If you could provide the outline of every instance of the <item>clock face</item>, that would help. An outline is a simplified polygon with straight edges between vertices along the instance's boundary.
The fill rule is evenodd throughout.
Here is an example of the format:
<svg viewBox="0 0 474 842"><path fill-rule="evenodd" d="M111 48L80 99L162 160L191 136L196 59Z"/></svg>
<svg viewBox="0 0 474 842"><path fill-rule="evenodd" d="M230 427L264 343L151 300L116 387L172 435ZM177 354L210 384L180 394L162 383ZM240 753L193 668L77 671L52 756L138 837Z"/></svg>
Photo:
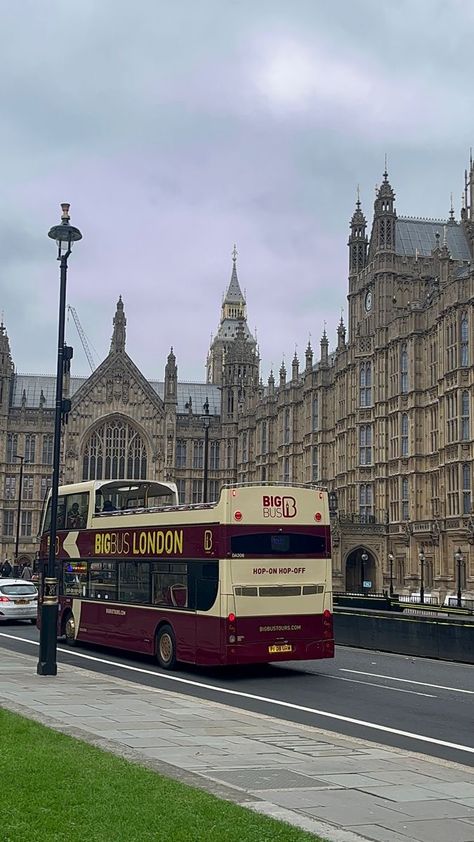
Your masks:
<svg viewBox="0 0 474 842"><path fill-rule="evenodd" d="M365 308L366 312L368 312L372 309L373 303L373 295L371 291L369 290L366 295L365 298Z"/></svg>

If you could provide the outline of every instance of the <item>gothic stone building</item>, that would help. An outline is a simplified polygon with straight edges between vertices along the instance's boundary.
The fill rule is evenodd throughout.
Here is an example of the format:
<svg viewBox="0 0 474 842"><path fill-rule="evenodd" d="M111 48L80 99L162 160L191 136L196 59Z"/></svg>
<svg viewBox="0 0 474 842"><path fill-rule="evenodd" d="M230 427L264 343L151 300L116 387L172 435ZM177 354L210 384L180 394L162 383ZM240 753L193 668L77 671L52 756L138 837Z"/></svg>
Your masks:
<svg viewBox="0 0 474 842"><path fill-rule="evenodd" d="M333 516L334 585L339 590L388 589L391 577L397 592L418 591L422 565L426 590L441 596L457 589L457 573L467 594L474 591L474 522L472 504L474 417L474 165L466 175L460 221L452 209L447 220L416 219L397 216L394 194L386 172L376 195L370 233L358 199L350 225L349 250L348 334L341 318L333 351L324 330L317 362L309 343L302 367L295 353L289 373L282 363L277 383L272 372L263 385L256 342L247 325L246 303L238 281L235 250L231 279L222 305L221 322L208 354L206 383L180 382L173 349L168 356L162 381L147 381L126 351L126 320L121 297L115 315L110 353L89 378L66 375L65 388L73 403L63 438L61 481L128 476L174 479L184 502L201 501L204 451L203 406L209 403L209 499L216 498L221 484L228 481L318 483L334 491L338 507ZM35 556L42 501L51 481L54 377L16 374L5 327L0 326L0 437L1 553L13 558L16 533L20 465L14 454L25 456L20 518L20 558ZM456 565L454 555L459 547L463 563Z"/></svg>

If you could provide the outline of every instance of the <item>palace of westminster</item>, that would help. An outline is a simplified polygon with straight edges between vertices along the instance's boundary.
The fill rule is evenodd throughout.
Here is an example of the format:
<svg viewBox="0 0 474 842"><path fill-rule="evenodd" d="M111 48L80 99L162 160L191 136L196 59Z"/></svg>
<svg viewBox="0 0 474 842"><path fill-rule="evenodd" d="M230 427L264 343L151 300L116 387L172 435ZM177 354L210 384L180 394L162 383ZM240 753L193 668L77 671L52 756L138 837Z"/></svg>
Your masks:
<svg viewBox="0 0 474 842"><path fill-rule="evenodd" d="M308 343L303 361L295 354L288 372L284 365L263 384L257 344L247 325L246 303L239 284L235 250L230 282L223 301L219 327L208 352L206 383L180 382L176 358L171 348L161 381L147 381L126 351L126 318L121 297L117 305L109 354L89 378L65 375L64 389L72 404L63 436L61 482L126 477L175 480L182 502L201 502L203 493L204 423L209 422L208 499L215 499L223 482L275 482L316 483L333 491L332 531L335 590L388 589L390 583L399 594L419 591L422 569L426 591L443 597L457 589L459 577L466 596L474 593L474 164L466 174L460 221L451 209L448 220L399 217L387 171L376 193L371 230L357 200L349 231L348 334L341 318L331 347L325 330L320 341L319 360ZM6 329L0 325L0 557L14 559L19 511L19 560L35 558L42 501L50 485L53 440L55 377L16 374ZM19 500L21 460L24 456L21 495Z"/></svg>

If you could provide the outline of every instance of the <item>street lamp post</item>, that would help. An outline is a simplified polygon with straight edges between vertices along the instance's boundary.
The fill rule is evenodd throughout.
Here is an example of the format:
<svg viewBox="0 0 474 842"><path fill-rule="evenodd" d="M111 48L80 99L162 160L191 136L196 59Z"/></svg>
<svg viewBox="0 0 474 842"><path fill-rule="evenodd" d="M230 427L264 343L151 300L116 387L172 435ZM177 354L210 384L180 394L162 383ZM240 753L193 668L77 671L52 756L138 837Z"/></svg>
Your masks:
<svg viewBox="0 0 474 842"><path fill-rule="evenodd" d="M464 564L464 557L462 552L459 547L455 554L455 560L457 568L457 607L462 608L462 568Z"/></svg>
<svg viewBox="0 0 474 842"><path fill-rule="evenodd" d="M18 563L20 530L21 508L23 478L23 467L25 459L25 455L14 454L14 459L20 460L19 485L17 513L16 535L15 548L15 555L13 568L13 575L19 575Z"/></svg>
<svg viewBox="0 0 474 842"><path fill-rule="evenodd" d="M388 556L389 566L389 595L393 597L393 568L394 556L392 552L389 552Z"/></svg>
<svg viewBox="0 0 474 842"><path fill-rule="evenodd" d="M210 420L208 396L203 406L204 414L202 417L204 428L204 457L203 480L203 503L207 503L208 499L208 467L209 445L209 432Z"/></svg>
<svg viewBox="0 0 474 842"><path fill-rule="evenodd" d="M78 229L70 225L69 204L62 203L61 225L52 226L47 236L57 241L60 269L60 281L57 361L55 410L51 496L51 514L47 569L43 581L41 611L39 659L36 672L41 675L56 675L58 594L58 586L55 561L56 551L57 513L60 463L61 433L64 410L63 401L64 338L65 330L66 290L68 261L73 242L80 240L83 236Z"/></svg>
<svg viewBox="0 0 474 842"><path fill-rule="evenodd" d="M420 603L424 605L424 567L425 561L424 546L422 545L419 553L420 571Z"/></svg>
<svg viewBox="0 0 474 842"><path fill-rule="evenodd" d="M366 592L365 591L364 585L365 579L365 565L368 560L368 555L364 550L361 555L361 575L362 593Z"/></svg>

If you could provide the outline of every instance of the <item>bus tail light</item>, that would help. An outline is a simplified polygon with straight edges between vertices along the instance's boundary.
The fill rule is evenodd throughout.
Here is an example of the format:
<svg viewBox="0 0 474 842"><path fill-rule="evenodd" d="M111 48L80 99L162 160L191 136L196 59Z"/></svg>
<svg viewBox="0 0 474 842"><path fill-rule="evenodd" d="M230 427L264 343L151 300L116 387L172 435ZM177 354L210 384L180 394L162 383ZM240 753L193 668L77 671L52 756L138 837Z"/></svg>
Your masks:
<svg viewBox="0 0 474 842"><path fill-rule="evenodd" d="M323 613L323 618L322 616L323 624L323 638L327 639L333 637L333 621L332 614L327 608Z"/></svg>
<svg viewBox="0 0 474 842"><path fill-rule="evenodd" d="M236 628L235 624L236 620L236 616L233 612L229 612L227 619L227 635L228 641L231 645L236 642Z"/></svg>

